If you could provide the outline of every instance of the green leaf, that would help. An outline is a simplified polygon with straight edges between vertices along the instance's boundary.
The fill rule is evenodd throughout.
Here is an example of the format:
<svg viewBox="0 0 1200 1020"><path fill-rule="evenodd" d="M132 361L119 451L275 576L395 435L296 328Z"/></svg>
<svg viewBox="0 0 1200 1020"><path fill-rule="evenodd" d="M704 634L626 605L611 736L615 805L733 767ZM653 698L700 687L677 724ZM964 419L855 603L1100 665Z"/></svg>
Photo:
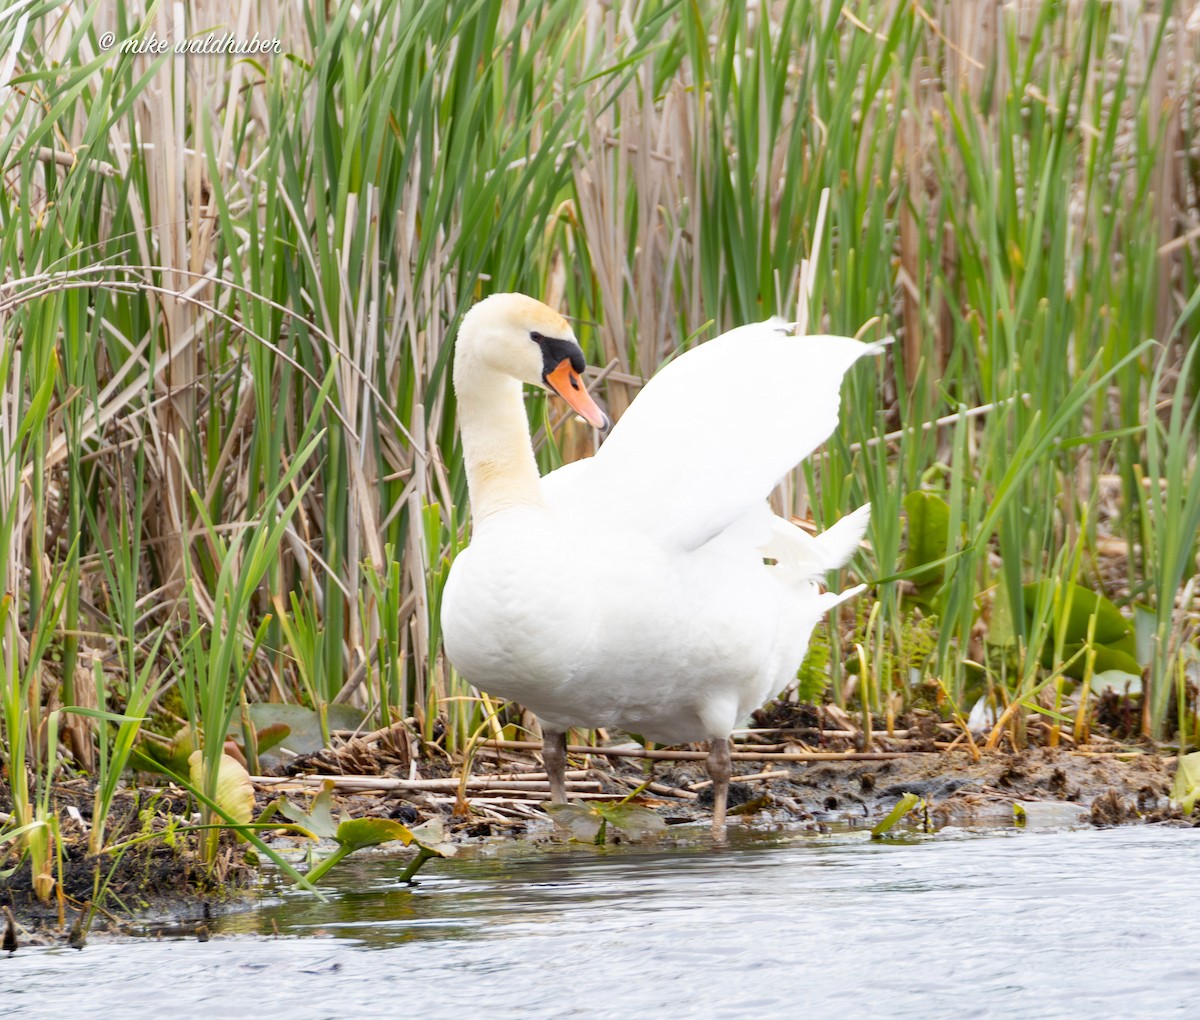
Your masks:
<svg viewBox="0 0 1200 1020"><path fill-rule="evenodd" d="M1192 815L1197 799L1200 799L1200 752L1193 752L1179 757L1173 786L1172 799L1186 815Z"/></svg>
<svg viewBox="0 0 1200 1020"><path fill-rule="evenodd" d="M1055 643L1058 630L1062 628L1062 661L1066 662L1085 647L1094 616L1094 673L1116 670L1140 677L1141 667L1137 657L1137 641L1133 626L1110 600L1081 585L1046 579L1023 586L1027 621L1032 621L1039 605L1050 605L1059 615L1059 624L1051 627L1042 648L1041 661L1048 668L1055 666ZM1064 669L1064 674L1076 679L1083 679L1087 666L1087 655L1080 655Z"/></svg>
<svg viewBox="0 0 1200 1020"><path fill-rule="evenodd" d="M340 827L332 815L334 781L325 780L307 812L297 804L287 801L280 804L279 809L284 816L311 831L319 838L336 839Z"/></svg>
<svg viewBox="0 0 1200 1020"><path fill-rule="evenodd" d="M348 855L357 850L398 840L406 845L416 844L419 852L400 876L400 880L408 882L426 862L435 857L450 857L456 852L456 848L446 843L424 843L417 839L412 831L400 823L391 819L374 818L344 820L337 828L334 837L339 845L335 851L311 869L306 877L311 882L316 882ZM441 827L423 826L424 831L432 838L440 839L444 833Z"/></svg>
<svg viewBox="0 0 1200 1020"><path fill-rule="evenodd" d="M1070 599L1063 644L1079 646L1087 641L1091 616L1096 615L1094 639L1096 644L1117 646L1133 633L1131 625L1110 600L1081 585L1061 582L1050 578L1024 585L1025 602L1028 615L1039 600L1054 600L1056 585L1062 584L1062 590L1059 594L1063 605ZM1136 656L1136 645L1127 650L1131 656Z"/></svg>
<svg viewBox="0 0 1200 1020"><path fill-rule="evenodd" d="M218 774L214 800L231 819L240 824L247 824L251 821L254 805L254 790L245 767L227 754L222 753L217 762ZM192 752L189 761L191 783L202 790L205 784L203 752L199 749Z"/></svg>
<svg viewBox="0 0 1200 1020"><path fill-rule="evenodd" d="M132 769L141 772L164 775L173 778L186 778L189 772L186 767L177 772L168 758L168 748L151 741L144 740L130 750L129 764Z"/></svg>
<svg viewBox="0 0 1200 1020"><path fill-rule="evenodd" d="M186 724L173 736L165 758L160 754L153 755L162 762L168 770L178 775L188 775L192 756L199 744L190 725Z"/></svg>
<svg viewBox="0 0 1200 1020"><path fill-rule="evenodd" d="M908 536L904 562L906 571L919 571L909 577L919 587L939 583L943 575L942 569L935 565L923 570L918 569L944 559L948 552L950 508L945 499L935 493L924 490L915 490L906 495L903 502L908 524Z"/></svg>
<svg viewBox="0 0 1200 1020"><path fill-rule="evenodd" d="M257 748L260 755L281 744L291 733L290 727L282 723L274 723L256 731Z"/></svg>
<svg viewBox="0 0 1200 1020"><path fill-rule="evenodd" d="M1139 603L1134 603L1134 629L1136 641L1136 657L1141 667L1145 668L1151 661L1157 624L1157 613L1153 608Z"/></svg>
<svg viewBox="0 0 1200 1020"><path fill-rule="evenodd" d="M595 808L595 804L564 804L546 803L544 808L554 821L570 833L571 837L582 842L593 842L605 820Z"/></svg>
<svg viewBox="0 0 1200 1020"><path fill-rule="evenodd" d="M451 857L457 854L457 846L447 840L443 818L434 816L410 830L414 841L420 846L443 857Z"/></svg>
<svg viewBox="0 0 1200 1020"><path fill-rule="evenodd" d="M990 600L990 610L986 641L989 645L1004 647L1015 644L1016 633L1013 623L1013 615L1006 577L1002 572Z"/></svg>
<svg viewBox="0 0 1200 1020"><path fill-rule="evenodd" d="M582 842L601 842L603 827L611 824L631 839L640 839L657 835L666 830L666 823L651 809L623 801L618 803L600 802L562 804L544 804L545 810L559 824L570 833L573 838Z"/></svg>
<svg viewBox="0 0 1200 1020"><path fill-rule="evenodd" d="M1123 642L1120 646L1095 645L1094 674L1116 671L1134 676L1140 679L1141 667L1137 660L1128 650ZM1086 665L1082 657L1065 671L1066 675L1081 679ZM1080 644L1065 645L1063 650L1064 660L1068 659L1084 646Z"/></svg>
<svg viewBox="0 0 1200 1020"><path fill-rule="evenodd" d="M1097 694L1110 690L1120 695L1141 693L1143 689L1143 679L1141 674L1118 669L1108 670L1097 669L1092 679L1091 686L1093 691Z"/></svg>
<svg viewBox="0 0 1200 1020"><path fill-rule="evenodd" d="M597 802L595 806L598 814L610 824L619 829L630 838L637 839L659 835L667 829L666 822L654 811L647 807L626 803L612 804Z"/></svg>
<svg viewBox="0 0 1200 1020"><path fill-rule="evenodd" d="M324 747L320 716L317 712L302 705L260 702L249 705L249 716L259 735L259 755L265 757L267 765L279 758L271 752L280 746L295 754L311 753ZM329 728L354 730L361 724L364 714L362 710L349 705L329 704L326 708ZM228 735L240 740L242 736L240 719L233 719L230 723ZM289 731L278 739L273 738L281 725Z"/></svg>
<svg viewBox="0 0 1200 1020"><path fill-rule="evenodd" d="M393 819L375 818L363 818L344 821L337 827L335 837L339 844L351 850L356 850L393 841L399 841L407 845L414 841L414 836L408 828Z"/></svg>
<svg viewBox="0 0 1200 1020"><path fill-rule="evenodd" d="M871 829L871 835L873 839L880 838L899 822L901 818L914 808L925 803L916 793L909 792L904 794L889 813Z"/></svg>

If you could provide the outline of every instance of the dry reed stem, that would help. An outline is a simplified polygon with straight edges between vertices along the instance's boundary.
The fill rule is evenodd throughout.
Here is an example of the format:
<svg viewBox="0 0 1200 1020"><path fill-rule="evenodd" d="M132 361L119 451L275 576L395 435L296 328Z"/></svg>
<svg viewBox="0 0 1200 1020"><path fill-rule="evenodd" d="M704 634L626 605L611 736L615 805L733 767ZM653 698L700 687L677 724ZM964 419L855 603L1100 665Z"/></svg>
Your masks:
<svg viewBox="0 0 1200 1020"><path fill-rule="evenodd" d="M746 775L735 775L730 778L732 783L746 783L791 777L792 773L785 770L768 770L762 772ZM690 785L691 791L698 791L712 785L712 780L704 780Z"/></svg>
<svg viewBox="0 0 1200 1020"><path fill-rule="evenodd" d="M648 782L627 776L613 775L612 779L631 789L637 789L643 787L653 793L685 800L696 800L699 795L691 790L671 786L655 781Z"/></svg>
<svg viewBox="0 0 1200 1020"><path fill-rule="evenodd" d="M478 804L515 806L532 804L550 800L551 795L548 790L542 792L530 791L523 800L501 795L489 796L475 794L465 800L466 805L472 808ZM567 795L570 800L619 801L628 795L590 792L579 792L568 788ZM428 804L436 806L458 805L463 802L457 798L432 794L428 796ZM544 814L533 813L526 817L537 818L545 818Z"/></svg>
<svg viewBox="0 0 1200 1020"><path fill-rule="evenodd" d="M765 753L734 751L731 755L732 760L767 762L771 761L802 762L849 760L885 760L935 753L918 751L890 752L801 752ZM626 757L653 760L681 760L702 761L708 759L708 753L703 751L663 750L623 747L606 748L583 745L568 745L567 752L574 755L594 755L606 757ZM481 742L480 746L516 750L542 750L541 742L508 740L500 741L489 740Z"/></svg>
<svg viewBox="0 0 1200 1020"><path fill-rule="evenodd" d="M334 782L334 788L342 792L383 792L396 791L427 792L454 791L464 787L463 779L401 779L386 777L331 775L312 775L300 777L281 777L251 776L249 781L263 788L319 788L326 782ZM472 775L465 780L466 789L473 792L494 791L513 793L531 791L549 792L548 779L540 781L523 776L500 777ZM600 787L599 781L577 778L589 773L573 770L568 772L567 789L595 790Z"/></svg>

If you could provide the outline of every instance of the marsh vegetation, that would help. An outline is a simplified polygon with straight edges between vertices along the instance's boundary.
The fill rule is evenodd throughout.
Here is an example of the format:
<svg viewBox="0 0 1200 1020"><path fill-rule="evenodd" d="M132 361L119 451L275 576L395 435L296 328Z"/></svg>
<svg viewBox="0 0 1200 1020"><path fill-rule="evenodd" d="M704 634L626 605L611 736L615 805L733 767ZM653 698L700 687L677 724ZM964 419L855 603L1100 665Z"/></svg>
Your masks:
<svg viewBox="0 0 1200 1020"><path fill-rule="evenodd" d="M848 382L839 433L776 494L780 509L822 526L867 500L874 506L868 540L848 570L872 589L820 632L796 685L799 701L828 703L866 751L922 714L962 747L1086 744L1103 706L1128 739L1185 751L1197 745L1200 320L1200 11L1194 3L1063 0L717 4L363 0L360 4L111 4L23 0L0 14L0 744L4 762L3 868L23 859L38 896L53 896L63 842L82 828L60 808L55 785L75 776L91 784L85 836L93 854L114 848L109 814L136 772L187 785L202 826L179 837L208 863L220 858L219 829L234 826L268 853L243 812L217 796L225 756L253 771L292 729L383 731L407 769L414 752L459 767L481 738L528 738L520 712L468 687L447 665L440 649L439 600L451 558L466 541L465 484L448 369L455 324L473 300L500 289L534 293L576 318L596 393L616 418L664 359L732 325L781 312L811 330L896 339L887 355ZM194 38L212 32L280 39L282 53L244 58L122 51L121 40ZM544 469L585 454L593 439L537 394L528 404Z"/></svg>

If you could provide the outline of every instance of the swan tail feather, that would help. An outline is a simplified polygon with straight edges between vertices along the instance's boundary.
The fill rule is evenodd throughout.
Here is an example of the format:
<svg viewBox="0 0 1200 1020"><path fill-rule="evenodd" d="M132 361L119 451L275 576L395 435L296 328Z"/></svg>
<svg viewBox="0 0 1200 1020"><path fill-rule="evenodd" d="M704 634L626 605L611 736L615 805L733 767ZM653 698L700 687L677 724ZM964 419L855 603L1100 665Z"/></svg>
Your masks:
<svg viewBox="0 0 1200 1020"><path fill-rule="evenodd" d="M821 557L825 570L836 569L846 564L857 549L865 534L870 518L870 504L867 503L842 518L814 539L821 550Z"/></svg>
<svg viewBox="0 0 1200 1020"><path fill-rule="evenodd" d="M865 533L870 514L870 504L866 504L842 518L827 530L814 537L781 517L773 517L770 538L760 547L764 557L775 560L778 565L804 579L819 580L826 572L843 566L853 555Z"/></svg>
<svg viewBox="0 0 1200 1020"><path fill-rule="evenodd" d="M840 592L824 592L817 597L821 613L826 613L841 604L855 597L866 590L867 586L862 583Z"/></svg>

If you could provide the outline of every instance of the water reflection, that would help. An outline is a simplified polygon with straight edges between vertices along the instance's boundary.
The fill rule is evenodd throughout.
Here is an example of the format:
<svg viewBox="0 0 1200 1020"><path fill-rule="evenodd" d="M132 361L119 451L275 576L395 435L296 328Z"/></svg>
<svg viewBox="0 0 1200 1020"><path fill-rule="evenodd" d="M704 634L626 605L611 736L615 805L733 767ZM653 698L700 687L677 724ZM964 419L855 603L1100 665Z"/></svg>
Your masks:
<svg viewBox="0 0 1200 1020"><path fill-rule="evenodd" d="M1190 1008L1199 971L1200 916L1187 906L1200 878L1200 844L1193 830L1141 828L938 838L874 845L858 834L741 839L722 851L698 844L602 849L574 846L476 851L460 861L433 863L415 890L395 881L403 863L376 856L350 861L331 875L328 904L292 892L270 898L257 910L219 920L214 940L95 944L82 952L25 950L0 963L0 1015L50 1017L136 1013L140 995L156 1015L220 1017L286 1009L295 1017L441 1016L622 1017L646 1013L688 1017L802 1016L809 1017L1123 1016L1158 1017Z"/></svg>

